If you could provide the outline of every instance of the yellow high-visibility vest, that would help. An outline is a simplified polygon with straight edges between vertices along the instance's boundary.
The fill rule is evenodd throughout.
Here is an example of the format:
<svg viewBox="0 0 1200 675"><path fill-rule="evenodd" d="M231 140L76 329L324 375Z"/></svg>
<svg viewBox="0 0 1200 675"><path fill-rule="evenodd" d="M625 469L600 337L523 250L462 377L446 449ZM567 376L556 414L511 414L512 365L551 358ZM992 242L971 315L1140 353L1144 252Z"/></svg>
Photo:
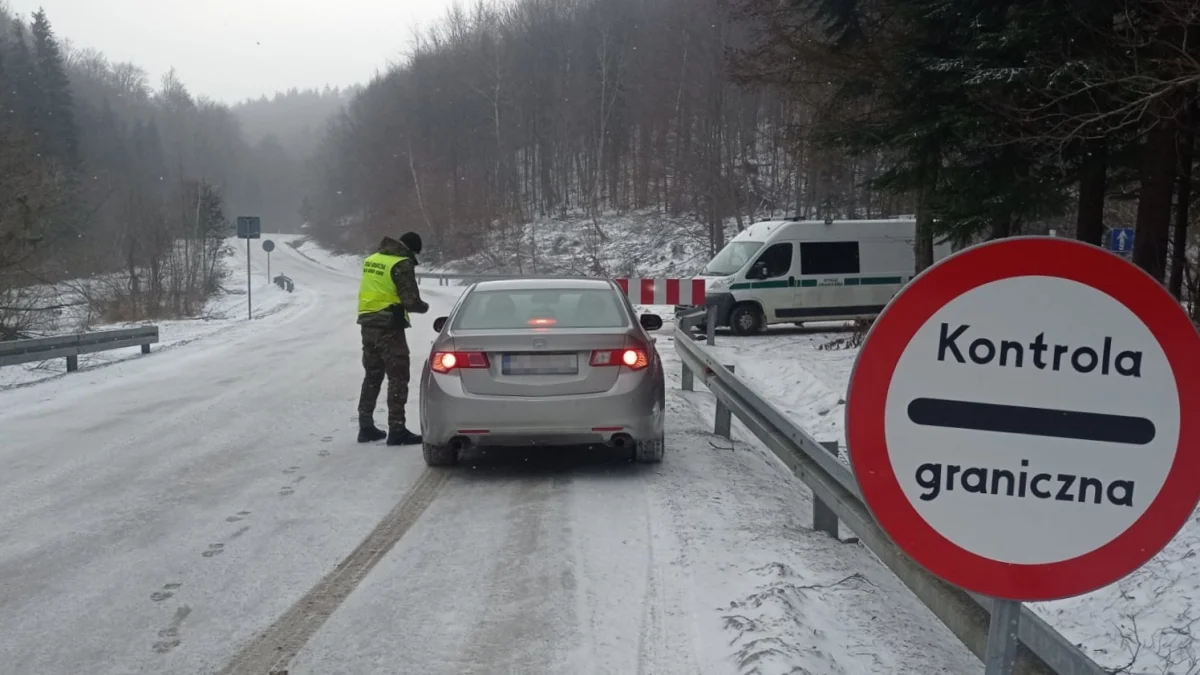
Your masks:
<svg viewBox="0 0 1200 675"><path fill-rule="evenodd" d="M401 303L391 272L396 264L408 258L382 253L375 253L364 261L363 272L358 301L358 315L382 311ZM404 316L406 323L410 317L405 307Z"/></svg>

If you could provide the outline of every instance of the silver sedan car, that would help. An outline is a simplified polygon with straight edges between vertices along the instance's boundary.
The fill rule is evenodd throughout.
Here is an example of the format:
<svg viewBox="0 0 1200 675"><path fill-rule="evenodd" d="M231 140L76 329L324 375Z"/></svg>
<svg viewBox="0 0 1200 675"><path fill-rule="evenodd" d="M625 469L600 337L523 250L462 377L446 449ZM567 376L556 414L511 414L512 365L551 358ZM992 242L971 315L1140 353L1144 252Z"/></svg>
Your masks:
<svg viewBox="0 0 1200 675"><path fill-rule="evenodd" d="M425 462L432 467L456 464L462 450L473 446L586 445L603 444L631 451L639 462L659 462L663 458L665 385L662 363L649 332L662 328L662 319L650 313L639 317L618 285L611 281L592 279L523 279L479 282L469 287L448 315L434 321L438 334L421 374L420 413Z"/></svg>

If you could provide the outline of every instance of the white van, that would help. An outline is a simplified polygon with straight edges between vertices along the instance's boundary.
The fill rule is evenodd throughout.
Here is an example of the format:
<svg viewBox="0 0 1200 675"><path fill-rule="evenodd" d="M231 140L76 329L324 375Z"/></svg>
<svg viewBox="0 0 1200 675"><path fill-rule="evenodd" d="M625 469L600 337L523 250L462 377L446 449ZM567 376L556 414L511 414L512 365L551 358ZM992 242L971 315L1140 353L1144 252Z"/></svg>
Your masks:
<svg viewBox="0 0 1200 675"><path fill-rule="evenodd" d="M730 327L736 335L749 335L761 332L767 325L785 323L800 325L815 321L842 321L875 317L906 282L914 278L914 246L916 222L911 217L883 220L811 221L767 221L755 223L737 235L707 265L700 276L707 279L706 305L717 307L717 326ZM935 244L935 262L951 254L949 243Z"/></svg>

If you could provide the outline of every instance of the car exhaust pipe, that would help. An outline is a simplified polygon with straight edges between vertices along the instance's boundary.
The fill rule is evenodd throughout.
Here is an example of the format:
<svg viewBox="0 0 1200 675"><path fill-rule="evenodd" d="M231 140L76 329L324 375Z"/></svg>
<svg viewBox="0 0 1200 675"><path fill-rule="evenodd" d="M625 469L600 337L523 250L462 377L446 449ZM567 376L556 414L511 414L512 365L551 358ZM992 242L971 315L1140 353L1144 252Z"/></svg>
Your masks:
<svg viewBox="0 0 1200 675"><path fill-rule="evenodd" d="M625 449L633 446L635 442L631 436L627 434L621 433L622 434L617 434L612 437L611 442L614 447L618 449Z"/></svg>
<svg viewBox="0 0 1200 675"><path fill-rule="evenodd" d="M460 452L466 449L470 446L470 440L463 436L456 436L450 440L449 447L456 452Z"/></svg>

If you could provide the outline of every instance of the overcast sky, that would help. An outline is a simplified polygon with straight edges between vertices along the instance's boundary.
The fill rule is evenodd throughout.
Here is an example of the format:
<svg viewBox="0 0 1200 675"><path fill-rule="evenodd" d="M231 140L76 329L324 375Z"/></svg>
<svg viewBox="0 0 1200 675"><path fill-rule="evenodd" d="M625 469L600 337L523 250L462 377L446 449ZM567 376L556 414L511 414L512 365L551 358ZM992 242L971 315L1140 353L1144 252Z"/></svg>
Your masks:
<svg viewBox="0 0 1200 675"><path fill-rule="evenodd" d="M190 92L230 103L294 87L343 86L363 82L406 54L414 26L428 26L442 17L452 0L0 0L25 19L40 6L44 7L59 39L69 39L74 46L99 48L111 61L132 61L146 70L156 86L160 76L174 66Z"/></svg>

